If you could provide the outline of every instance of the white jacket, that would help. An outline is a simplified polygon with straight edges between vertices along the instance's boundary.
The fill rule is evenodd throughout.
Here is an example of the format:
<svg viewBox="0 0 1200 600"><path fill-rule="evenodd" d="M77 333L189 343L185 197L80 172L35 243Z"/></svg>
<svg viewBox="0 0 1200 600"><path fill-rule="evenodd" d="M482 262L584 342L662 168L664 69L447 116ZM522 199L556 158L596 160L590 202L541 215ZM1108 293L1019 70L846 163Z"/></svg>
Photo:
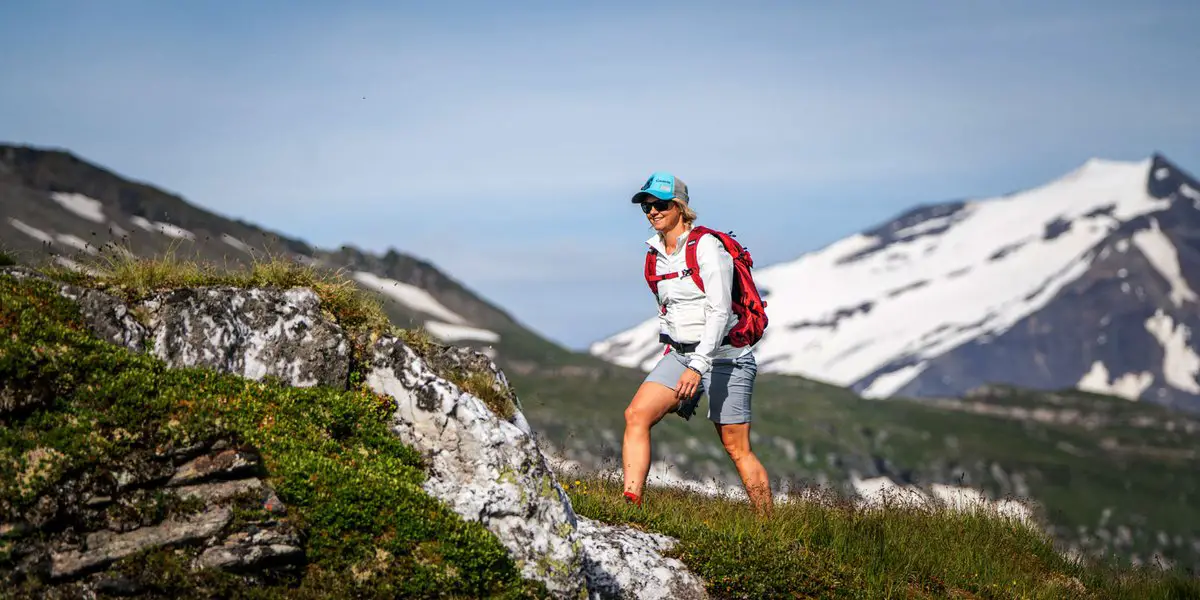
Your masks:
<svg viewBox="0 0 1200 600"><path fill-rule="evenodd" d="M688 365L705 374L710 370L714 359L732 359L751 353L751 347L720 346L720 342L737 323L737 317L731 308L734 273L732 257L717 238L711 235L703 235L697 243L697 260L706 291L701 291L689 275L658 281L659 306L665 305L665 312L660 311L660 332L680 343L700 343L688 356ZM669 256L657 233L645 242L657 251L656 275L683 271L687 268L684 244L688 234L686 230L678 239L674 253Z"/></svg>

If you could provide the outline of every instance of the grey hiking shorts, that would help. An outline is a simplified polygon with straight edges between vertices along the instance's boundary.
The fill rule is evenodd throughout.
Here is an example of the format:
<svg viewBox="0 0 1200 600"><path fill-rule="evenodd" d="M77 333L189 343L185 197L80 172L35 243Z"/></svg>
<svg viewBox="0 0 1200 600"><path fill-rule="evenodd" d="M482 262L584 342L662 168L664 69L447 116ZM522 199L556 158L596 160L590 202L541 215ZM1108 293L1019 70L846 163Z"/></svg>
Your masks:
<svg viewBox="0 0 1200 600"><path fill-rule="evenodd" d="M719 424L734 424L751 422L751 399L757 371L757 364L753 354L749 353L736 359L716 359L707 374L703 375L696 393L691 399L680 401L672 411L687 420L693 415L702 395L706 393L708 397L708 419ZM661 357L657 365L645 378L645 382L656 382L674 390L679 379L686 369L686 357L672 350Z"/></svg>

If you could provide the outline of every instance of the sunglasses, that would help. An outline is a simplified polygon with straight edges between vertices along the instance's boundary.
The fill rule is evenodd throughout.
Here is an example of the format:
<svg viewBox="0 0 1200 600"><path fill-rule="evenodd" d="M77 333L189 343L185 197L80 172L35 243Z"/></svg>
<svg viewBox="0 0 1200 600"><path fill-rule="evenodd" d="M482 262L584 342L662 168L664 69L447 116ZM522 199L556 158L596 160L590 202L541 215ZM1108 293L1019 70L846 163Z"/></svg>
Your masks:
<svg viewBox="0 0 1200 600"><path fill-rule="evenodd" d="M666 212L671 209L674 204L673 200L659 200L652 202L642 202L641 207L644 213L649 214L652 207L659 212Z"/></svg>

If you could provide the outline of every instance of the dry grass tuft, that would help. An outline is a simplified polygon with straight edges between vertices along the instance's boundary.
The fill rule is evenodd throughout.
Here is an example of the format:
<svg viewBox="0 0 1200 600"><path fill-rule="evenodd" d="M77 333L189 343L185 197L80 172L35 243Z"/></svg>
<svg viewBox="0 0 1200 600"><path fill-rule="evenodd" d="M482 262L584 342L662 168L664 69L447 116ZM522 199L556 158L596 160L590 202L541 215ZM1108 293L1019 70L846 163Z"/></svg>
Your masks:
<svg viewBox="0 0 1200 600"><path fill-rule="evenodd" d="M49 265L41 269L45 274L60 280L73 282L103 290L132 303L157 293L175 289L214 286L278 288L304 287L313 289L321 299L323 306L339 324L350 331L396 332L378 300L360 287L341 270L326 269L279 254L253 254L249 265L223 265L178 257L173 248L159 255L148 257L137 256L123 248L114 247L81 264L82 271L58 265Z"/></svg>

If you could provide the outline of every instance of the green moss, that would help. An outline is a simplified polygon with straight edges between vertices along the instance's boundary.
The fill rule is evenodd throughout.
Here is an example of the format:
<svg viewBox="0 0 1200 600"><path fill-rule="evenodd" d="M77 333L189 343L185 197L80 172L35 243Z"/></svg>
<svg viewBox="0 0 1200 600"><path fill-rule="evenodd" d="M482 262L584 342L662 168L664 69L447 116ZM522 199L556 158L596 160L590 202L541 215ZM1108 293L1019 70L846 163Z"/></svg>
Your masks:
<svg viewBox="0 0 1200 600"><path fill-rule="evenodd" d="M280 597L410 597L414 596L527 597L542 595L541 586L522 579L502 545L480 524L463 520L420 489L424 478L418 453L403 445L388 429L391 399L356 389L292 388L196 369L170 369L150 355L133 353L92 337L74 306L44 282L0 276L0 379L3 393L31 394L24 410L0 414L0 522L13 522L39 498L76 474L105 472L140 452L185 447L197 442L228 439L259 451L271 483L303 536L309 565L292 580L284 579L255 592L277 592ZM119 567L157 576L151 587L163 593L187 597L230 589L249 593L221 574L197 575L178 567L179 555L165 549ZM168 508L152 503L142 506L145 518L159 517Z"/></svg>

